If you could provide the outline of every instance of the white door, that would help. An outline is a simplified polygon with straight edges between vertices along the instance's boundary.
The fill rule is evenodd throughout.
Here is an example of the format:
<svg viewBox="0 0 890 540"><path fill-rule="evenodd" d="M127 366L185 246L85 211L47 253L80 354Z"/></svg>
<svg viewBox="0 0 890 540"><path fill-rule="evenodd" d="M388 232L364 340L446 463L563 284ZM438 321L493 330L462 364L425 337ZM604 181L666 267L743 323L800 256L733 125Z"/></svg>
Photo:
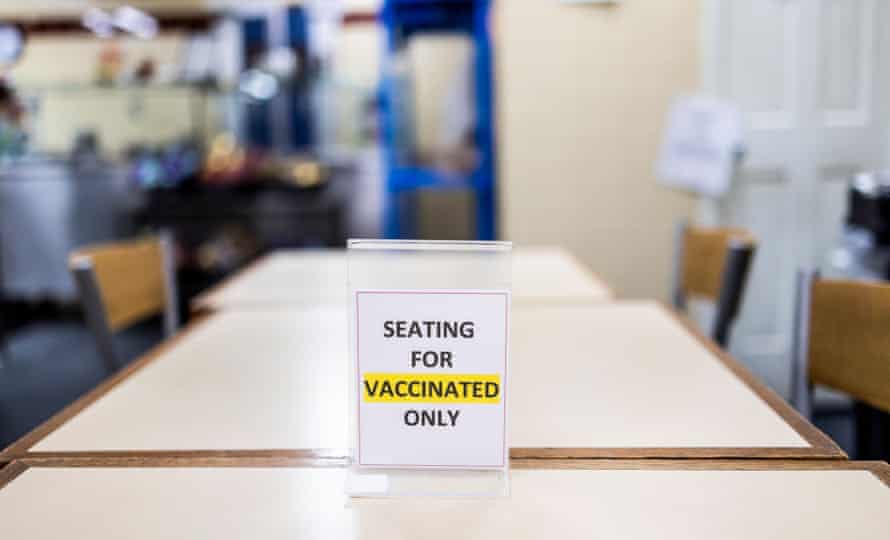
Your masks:
<svg viewBox="0 0 890 540"><path fill-rule="evenodd" d="M846 207L846 178L855 171L885 167L888 152L886 91L887 33L880 30L890 27L890 2L875 0L706 0L703 24L703 90L735 101L745 114L747 154L736 175L730 194L720 201L702 201L700 218L707 222L739 225L751 229L760 241L742 314L732 334L731 351L780 393L789 395L789 356L795 270L801 266L823 266L838 239Z"/></svg>

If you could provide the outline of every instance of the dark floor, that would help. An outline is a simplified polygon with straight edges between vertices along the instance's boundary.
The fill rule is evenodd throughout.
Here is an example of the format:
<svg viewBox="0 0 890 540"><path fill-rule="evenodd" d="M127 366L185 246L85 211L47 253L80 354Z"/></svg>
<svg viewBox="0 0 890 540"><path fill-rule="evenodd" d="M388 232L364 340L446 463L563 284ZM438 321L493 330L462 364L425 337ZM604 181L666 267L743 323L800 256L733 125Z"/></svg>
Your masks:
<svg viewBox="0 0 890 540"><path fill-rule="evenodd" d="M35 427L105 379L111 372L100 359L91 336L84 326L75 322L41 322L27 325L8 336L0 358L0 448L4 448ZM131 361L157 343L161 335L159 322L149 321L126 331L117 337L116 345L120 356Z"/></svg>
<svg viewBox="0 0 890 540"><path fill-rule="evenodd" d="M855 424L852 409L851 411L823 413L815 413L813 419L813 423L821 430L834 440L851 458L855 458L856 454L855 441Z"/></svg>
<svg viewBox="0 0 890 540"><path fill-rule="evenodd" d="M86 328L74 322L32 324L16 331L8 340L0 369L0 448L4 448L95 386L110 374L96 351L94 343ZM834 411L815 415L815 424L831 437L852 457L857 456L855 445L855 427L851 411ZM158 342L161 333L158 321L149 321L118 336L118 351L131 362Z"/></svg>

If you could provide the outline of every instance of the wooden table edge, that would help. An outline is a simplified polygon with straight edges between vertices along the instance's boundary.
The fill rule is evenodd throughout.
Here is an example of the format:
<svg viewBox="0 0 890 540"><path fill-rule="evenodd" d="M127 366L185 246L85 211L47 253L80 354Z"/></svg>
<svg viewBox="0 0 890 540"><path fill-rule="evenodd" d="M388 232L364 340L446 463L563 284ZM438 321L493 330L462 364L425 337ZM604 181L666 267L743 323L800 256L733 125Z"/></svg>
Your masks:
<svg viewBox="0 0 890 540"><path fill-rule="evenodd" d="M844 460L844 456L827 456L821 450L810 447L612 447L513 447L510 451L511 460L547 460L552 461L569 460L592 461L627 460L807 460ZM113 460L117 462L156 463L199 463L209 460L215 460L250 463L255 460L299 459L336 460L347 459L351 452L346 448L309 448L301 449L160 450L26 451L10 458L32 462L55 461L62 460L71 463Z"/></svg>
<svg viewBox="0 0 890 540"><path fill-rule="evenodd" d="M718 358L721 362L809 443L810 447L736 447L586 448L511 448L511 457L558 459L562 458L631 459L639 458L692 459L698 458L793 459L847 459L846 454L829 438L803 418L776 394L760 382L740 364L707 338L687 318L661 304L657 304L673 317ZM213 316L202 316L192 322L174 337L164 342L113 375L55 415L12 444L0 453L0 464L19 458L50 458L62 456L89 459L118 456L143 457L147 459L161 459L178 458L182 456L213 457L220 455L233 455L247 458L269 454L289 457L307 454L335 457L331 452L346 455L343 449L233 450L197 450L175 451L136 450L117 452L97 451L31 452L31 448L76 415L130 377L157 359L165 352L209 320Z"/></svg>
<svg viewBox="0 0 890 540"><path fill-rule="evenodd" d="M810 444L812 449L816 449L821 456L828 458L835 458L846 459L847 455L835 442L797 412L779 395L760 381L745 367L709 338L705 336L697 326L686 316L658 301L659 306L677 321L701 344L706 348L732 373L739 379L777 414L802 438Z"/></svg>
<svg viewBox="0 0 890 540"><path fill-rule="evenodd" d="M810 460L774 460L770 459L750 460L697 460L650 459L556 460L511 459L511 468L519 469L566 470L599 470L686 471L844 471L849 470L869 472L890 489L890 465L880 461ZM29 468L297 468L342 468L348 466L347 460L329 460L304 457L278 457L268 456L255 458L246 461L227 458L205 458L200 460L142 461L124 458L109 458L90 460L72 460L63 458L27 459L15 460L0 471L0 490Z"/></svg>
<svg viewBox="0 0 890 540"><path fill-rule="evenodd" d="M29 465L20 461L14 461L3 466L0 466L0 490L28 469Z"/></svg>

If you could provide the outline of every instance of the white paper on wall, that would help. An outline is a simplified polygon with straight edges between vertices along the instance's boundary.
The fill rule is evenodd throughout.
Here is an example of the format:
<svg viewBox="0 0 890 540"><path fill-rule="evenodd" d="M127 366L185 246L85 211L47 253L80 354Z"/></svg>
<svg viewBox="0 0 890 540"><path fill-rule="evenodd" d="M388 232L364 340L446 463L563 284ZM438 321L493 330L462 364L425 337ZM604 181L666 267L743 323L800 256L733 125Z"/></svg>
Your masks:
<svg viewBox="0 0 890 540"><path fill-rule="evenodd" d="M718 197L724 195L729 189L737 151L744 144L739 110L730 102L706 96L692 96L677 99L668 115L664 140L657 166L657 175L660 181L667 186L687 189L707 196Z"/></svg>

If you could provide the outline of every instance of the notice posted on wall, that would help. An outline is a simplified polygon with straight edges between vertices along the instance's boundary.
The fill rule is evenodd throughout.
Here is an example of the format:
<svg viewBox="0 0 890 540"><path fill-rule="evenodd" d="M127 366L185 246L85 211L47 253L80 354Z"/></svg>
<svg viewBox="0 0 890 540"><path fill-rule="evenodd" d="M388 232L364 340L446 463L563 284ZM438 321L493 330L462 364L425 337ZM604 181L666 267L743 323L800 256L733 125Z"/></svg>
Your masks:
<svg viewBox="0 0 890 540"><path fill-rule="evenodd" d="M508 458L506 435L506 394L509 330L510 295L509 291L437 290L358 290L354 295L355 371L357 379L357 463L360 467L470 469L500 469L506 466Z"/></svg>
<svg viewBox="0 0 890 540"><path fill-rule="evenodd" d="M743 146L743 136L740 112L733 103L715 98L703 96L691 96L679 99L675 102L669 114L660 156L657 165L657 174L661 182L668 186L689 190L711 197L722 197L729 189L738 153Z"/></svg>

